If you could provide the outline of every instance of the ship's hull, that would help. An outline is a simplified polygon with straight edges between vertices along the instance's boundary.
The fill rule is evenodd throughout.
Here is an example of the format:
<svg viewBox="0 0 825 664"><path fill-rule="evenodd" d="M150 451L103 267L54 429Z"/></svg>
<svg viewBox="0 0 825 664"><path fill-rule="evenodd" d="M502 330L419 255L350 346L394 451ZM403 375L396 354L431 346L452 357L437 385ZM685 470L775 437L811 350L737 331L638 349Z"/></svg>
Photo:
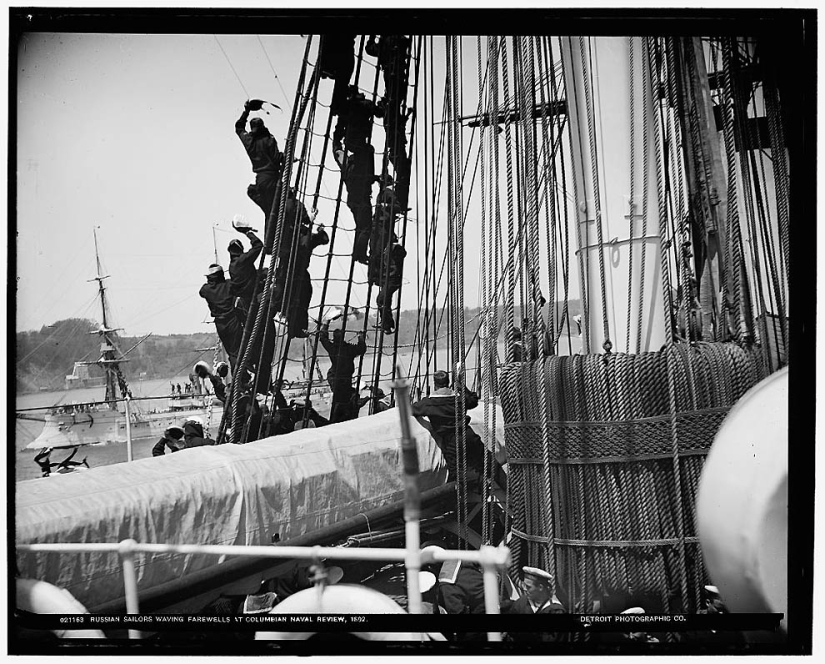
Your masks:
<svg viewBox="0 0 825 664"><path fill-rule="evenodd" d="M127 443L126 414L108 409L99 411L51 413L46 415L43 430L37 438L26 446L27 449L62 448L101 444ZM130 427L131 440L135 442L146 439L158 439L169 426L181 426L185 419L197 417L202 420L206 428L216 429L222 414L222 405L216 401L212 404L211 408L200 399L184 399L175 401L172 408L161 412L133 415Z"/></svg>

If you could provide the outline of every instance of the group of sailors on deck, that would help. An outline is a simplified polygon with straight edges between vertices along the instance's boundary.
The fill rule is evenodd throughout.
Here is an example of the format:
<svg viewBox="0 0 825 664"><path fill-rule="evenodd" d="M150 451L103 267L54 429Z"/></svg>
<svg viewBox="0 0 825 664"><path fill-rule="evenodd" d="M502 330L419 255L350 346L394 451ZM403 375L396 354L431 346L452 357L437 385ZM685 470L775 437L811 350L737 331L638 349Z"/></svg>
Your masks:
<svg viewBox="0 0 825 664"><path fill-rule="evenodd" d="M289 597L311 588L318 583L330 586L340 583L359 584L362 567L358 565L341 567L317 562L313 563L300 561L279 576L264 580L257 593L249 595L222 595L199 611L199 615L244 615L268 613ZM428 564L421 570L419 587L422 594L422 612L426 614L453 615L477 615L486 613L482 567L477 564L454 560L438 564ZM557 595L554 575L536 567L524 566L521 571L523 577L517 588L507 577L506 583L500 583L501 594L497 599L502 614L532 615L537 614L547 615L567 612ZM566 637L562 634L551 631L536 632L508 632L505 639L517 642L556 642ZM486 640L486 632L452 632L450 623L445 621L443 635L450 641ZM445 549L442 541L424 543L422 552ZM252 638L249 632L236 634L240 638ZM364 613L370 613L370 606L364 606ZM505 574L499 573L499 580L504 581Z"/></svg>

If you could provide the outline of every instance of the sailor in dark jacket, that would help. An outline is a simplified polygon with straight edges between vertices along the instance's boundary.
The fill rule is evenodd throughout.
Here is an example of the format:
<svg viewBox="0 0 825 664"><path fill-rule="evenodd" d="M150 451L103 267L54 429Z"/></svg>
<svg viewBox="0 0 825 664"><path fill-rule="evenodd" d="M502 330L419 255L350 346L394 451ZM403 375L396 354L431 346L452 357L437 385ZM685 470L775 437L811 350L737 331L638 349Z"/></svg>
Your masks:
<svg viewBox="0 0 825 664"><path fill-rule="evenodd" d="M434 613L444 613L457 615L466 614L477 615L486 613L483 572L481 566L476 563L454 560L449 560L439 564L425 564L425 570L434 572L437 576L437 583L433 606ZM482 632L460 632L447 634L450 640L471 641L486 640L486 634ZM427 542L422 545L422 553L426 556L428 551L443 553L444 547L441 542Z"/></svg>
<svg viewBox="0 0 825 664"><path fill-rule="evenodd" d="M203 425L200 418L194 417L185 422L183 428L184 434L183 436L186 448L188 448L210 445L215 445L215 441L209 438L205 438L204 434Z"/></svg>
<svg viewBox="0 0 825 664"><path fill-rule="evenodd" d="M485 606L483 573L479 564L455 560L451 560L443 563L438 575L438 603L449 614L482 614L486 613Z"/></svg>
<svg viewBox="0 0 825 664"><path fill-rule="evenodd" d="M376 35L371 35L365 47L366 53L378 59L378 65L382 72L385 85L384 95L387 100L387 106L388 110L396 104L400 105L406 99L409 70L407 57L412 41L405 35L381 35L380 40L376 40Z"/></svg>
<svg viewBox="0 0 825 664"><path fill-rule="evenodd" d="M286 204L285 224L282 234L279 252L279 260L272 291L272 312L280 311L286 314L289 325L289 336L295 338L303 338L307 337L308 319L308 311L313 291L309 270L310 260L315 249L329 243L329 238L325 230L319 225L313 233L311 219L302 202L294 197L294 191L290 191Z"/></svg>
<svg viewBox="0 0 825 664"><path fill-rule="evenodd" d="M308 334L309 318L308 313L313 291L309 269L310 259L315 248L329 243L329 238L325 230L319 226L313 233L311 218L302 202L296 198L294 190L290 190L285 205L284 226L281 231L281 239L276 251L278 263L275 269L274 279L270 295L270 306L265 337L258 336L254 341L251 354L252 362L257 362L263 345L263 358L261 370L257 372L256 391L264 395L268 392L271 380L271 368L276 342L276 328L272 318L279 312L285 315L287 324L287 335L292 338L305 338Z"/></svg>
<svg viewBox="0 0 825 664"><path fill-rule="evenodd" d="M463 417L466 427L466 457L468 467L482 474L483 466L484 447L481 439L470 426L470 417L457 411L455 394L450 387L449 375L443 371L437 371L433 377L435 392L412 405L412 415L419 418L426 417L430 422L433 435L441 450L448 468L448 480L455 480L457 475L457 452L456 427ZM466 411L478 406L478 394L458 384L455 388L464 390Z"/></svg>
<svg viewBox="0 0 825 664"><path fill-rule="evenodd" d="M319 69L322 78L332 78L335 82L330 107L330 115L338 115L346 104L347 88L354 69L354 46L356 35L348 33L323 34L319 54Z"/></svg>
<svg viewBox="0 0 825 664"><path fill-rule="evenodd" d="M152 450L153 457L165 455L166 447L173 453L185 448L185 443L183 439L184 433L184 429L174 426L166 429L164 434L154 446Z"/></svg>
<svg viewBox="0 0 825 664"><path fill-rule="evenodd" d="M384 176L380 180L380 188L372 218L372 223L369 241L369 273L375 273L387 245L398 240L397 236L394 231L396 216L401 210L396 197L392 177ZM377 279L372 282L377 283Z"/></svg>
<svg viewBox="0 0 825 664"><path fill-rule="evenodd" d="M527 566L523 567L524 579L523 586L524 594L515 601L504 601L501 606L501 614L522 614L526 615L541 614L557 614L566 612L564 607L555 595L555 580L553 575L541 569ZM557 632L529 632L509 633L510 640L527 642L531 641L552 642L558 641L560 636Z"/></svg>
<svg viewBox="0 0 825 664"><path fill-rule="evenodd" d="M327 374L327 379L333 392L332 403L334 411L338 403L347 413L349 409L349 404L352 393L352 381L355 370L354 359L366 353L366 337L363 331L359 332L356 344L345 342L343 331L339 329L334 330L332 341L329 336L329 320L321 326L319 341L328 354L331 364Z"/></svg>
<svg viewBox="0 0 825 664"><path fill-rule="evenodd" d="M376 271L370 275L370 282L379 286L376 302L379 318L385 334L393 334L395 330L395 322L392 310L392 298L394 293L400 289L402 282L404 257L406 257L406 251L403 246L396 242L385 249L381 254L382 258L378 263Z"/></svg>
<svg viewBox="0 0 825 664"><path fill-rule="evenodd" d="M248 226L235 228L245 235L252 242L249 250L245 251L240 240L234 239L227 245L230 258L229 269L231 291L233 295L241 298L246 312L253 301L256 272L255 262L264 247L263 243Z"/></svg>
<svg viewBox="0 0 825 664"><path fill-rule="evenodd" d="M307 428L316 428L328 425L331 421L319 414L313 407L311 400L307 400L291 401L291 405L294 415L294 429L297 430L304 428L303 420L307 418Z"/></svg>
<svg viewBox="0 0 825 664"><path fill-rule="evenodd" d="M356 261L366 263L372 215L372 204L371 200L372 186L375 179L374 158L374 149L370 143L370 139L373 117L383 115L383 107L369 100L354 86L350 86L347 101L341 112L333 134L333 153L344 174L344 180L347 190L347 204L354 218L356 229L353 256ZM352 157L345 157L345 151L351 153Z"/></svg>
<svg viewBox="0 0 825 664"><path fill-rule="evenodd" d="M236 297L232 293L230 282L225 280L223 268L217 264L211 264L206 275L208 281L200 288L199 295L206 300L215 322L219 338L228 355L233 371L236 365L237 356L242 339L243 328L235 304Z"/></svg>
<svg viewBox="0 0 825 664"><path fill-rule="evenodd" d="M285 397L282 392L283 386L283 381L280 381L272 386L272 428L271 435L278 435L290 432L294 430L295 421L294 416L294 411L287 402Z"/></svg>
<svg viewBox="0 0 825 664"><path fill-rule="evenodd" d="M271 134L264 124L261 118L256 117L249 121L249 131L246 131L246 122L251 110L259 110L261 106L261 100L248 100L244 105L244 110L235 124L235 130L241 141L250 159L256 178L255 184L250 184L247 190L247 194L264 212L265 220L269 219L275 197L276 188L280 178L282 162L282 155L278 147L277 141Z"/></svg>
<svg viewBox="0 0 825 664"><path fill-rule="evenodd" d="M403 209L407 207L411 165L407 152L406 124L408 115L403 107L406 100L409 74L408 55L412 41L406 35L382 35L377 43L374 35L371 35L365 49L368 54L377 57L379 67L382 71L385 86L384 95L384 124L388 157L394 168L398 185L398 197Z"/></svg>

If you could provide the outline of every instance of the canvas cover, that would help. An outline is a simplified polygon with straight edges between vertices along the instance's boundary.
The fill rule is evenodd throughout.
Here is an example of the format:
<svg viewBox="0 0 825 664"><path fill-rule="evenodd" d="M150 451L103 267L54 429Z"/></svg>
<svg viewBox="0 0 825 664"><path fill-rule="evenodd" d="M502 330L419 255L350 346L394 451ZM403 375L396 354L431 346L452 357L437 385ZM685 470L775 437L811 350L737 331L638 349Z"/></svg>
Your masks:
<svg viewBox="0 0 825 664"><path fill-rule="evenodd" d="M399 412L395 408L372 416L319 428L312 428L247 444L193 448L160 457L16 483L16 543L116 543L129 538L145 543L238 545L270 545L276 533L280 543L404 498ZM89 609L124 597L122 570L118 554L95 552L91 553L17 553L19 576L37 579L65 588ZM157 589L196 572L204 572L227 561L214 555L139 554L135 559L139 590ZM448 476L439 448L427 430L413 419L410 428L418 449L421 492L444 485ZM481 407L471 414L481 437L501 450L504 437L485 435Z"/></svg>
<svg viewBox="0 0 825 664"><path fill-rule="evenodd" d="M321 428L308 429L247 444L194 448L159 457L17 483L15 520L16 542L115 543L129 538L147 543L238 545L270 545L276 533L281 542L404 498L398 409L393 409L373 416ZM21 577L43 580L66 589L89 609L124 596L119 555L110 553L18 553L18 570ZM139 591L154 588L224 562L223 558L210 555L139 554L136 559ZM422 492L445 484L447 473L439 449L427 431L413 420L412 432L417 444Z"/></svg>

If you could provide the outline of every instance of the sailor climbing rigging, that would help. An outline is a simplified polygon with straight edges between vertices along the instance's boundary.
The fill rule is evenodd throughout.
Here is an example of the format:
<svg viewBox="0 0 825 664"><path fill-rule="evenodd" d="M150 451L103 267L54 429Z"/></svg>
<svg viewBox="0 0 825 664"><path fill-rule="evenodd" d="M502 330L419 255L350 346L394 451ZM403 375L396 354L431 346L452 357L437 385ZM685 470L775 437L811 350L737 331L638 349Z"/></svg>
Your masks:
<svg viewBox="0 0 825 664"><path fill-rule="evenodd" d="M245 221L238 220L233 222L233 226L250 240L251 245L250 249L245 251L242 242L237 239L232 240L227 247L230 258L229 269L231 293L242 300L244 311L247 311L254 296L254 289L256 274L255 261L263 249L263 243L255 234Z"/></svg>
<svg viewBox="0 0 825 664"><path fill-rule="evenodd" d="M347 190L347 204L354 218L356 229L353 257L358 262L367 263L367 247L371 225L372 197L372 186L375 180L374 149L370 142L370 137L373 116L382 117L384 113L382 105L374 103L358 90L357 86L350 86L346 104L341 112L333 134L333 151L337 162L342 169Z"/></svg>
<svg viewBox="0 0 825 664"><path fill-rule="evenodd" d="M319 52L319 68L322 78L334 78L334 87L330 107L330 115L338 115L345 106L347 98L347 88L354 69L354 44L356 35L348 33L323 34Z"/></svg>
<svg viewBox="0 0 825 664"><path fill-rule="evenodd" d="M416 418L426 417L432 426L432 433L444 456L448 469L448 476L452 482L458 475L458 464L456 430L463 418L466 429L466 455L467 465L483 477L484 446L482 440L469 425L470 417L456 408L456 395L450 387L450 376L444 371L437 371L433 377L434 392L430 396L413 403L411 412ZM478 395L456 380L455 390L464 390L464 403L467 411L477 407L479 402Z"/></svg>
<svg viewBox="0 0 825 664"><path fill-rule="evenodd" d="M398 185L398 200L403 209L407 206L410 181L410 160L407 154L406 124L408 115L405 109L409 72L409 55L411 41L406 35L382 35L380 41L376 42L375 35L371 35L365 49L368 54L377 57L379 67L382 71L385 86L383 102L384 108L384 124L386 136L387 155L394 168Z"/></svg>
<svg viewBox="0 0 825 664"><path fill-rule="evenodd" d="M366 353L366 336L363 331L359 332L356 344L350 343L345 340L343 331L339 328L334 330L332 341L329 336L329 321L325 321L320 330L319 341L329 355L331 365L326 377L333 392L330 419L334 422L343 421L349 417L353 392L352 381L355 369L354 359Z"/></svg>
<svg viewBox="0 0 825 664"><path fill-rule="evenodd" d="M255 99L246 101L244 105L244 111L235 123L235 130L243 145L249 157L257 180L247 188L247 194L264 212L265 222L269 219L280 177L283 157L278 147L277 141L271 134L259 117L252 118L249 122L249 132L245 128L250 111L261 110L263 101Z"/></svg>
<svg viewBox="0 0 825 664"><path fill-rule="evenodd" d="M207 301L211 314L214 318L219 338L229 357L229 361L234 371L243 333L243 323L235 305L236 297L232 292L231 283L226 281L223 268L218 264L214 263L209 266L207 274L207 283L200 288L199 295ZM178 394L181 389L178 385Z"/></svg>
<svg viewBox="0 0 825 664"><path fill-rule="evenodd" d="M392 308L392 298L394 293L400 289L402 283L403 267L406 251L402 245L395 242L380 253L380 259L374 260L371 256L370 267L370 282L379 286L379 290L376 301L379 322L385 334L393 334L396 328Z"/></svg>

